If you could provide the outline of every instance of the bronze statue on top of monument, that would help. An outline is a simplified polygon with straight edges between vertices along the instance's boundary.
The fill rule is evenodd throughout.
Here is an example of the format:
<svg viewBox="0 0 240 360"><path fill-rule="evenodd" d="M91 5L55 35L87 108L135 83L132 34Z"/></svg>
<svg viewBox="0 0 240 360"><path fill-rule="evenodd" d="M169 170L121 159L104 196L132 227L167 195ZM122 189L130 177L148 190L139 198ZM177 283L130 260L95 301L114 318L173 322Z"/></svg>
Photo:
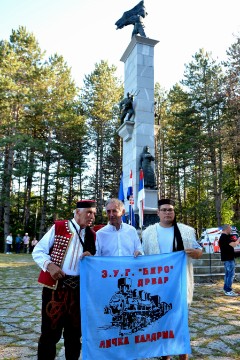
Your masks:
<svg viewBox="0 0 240 360"><path fill-rule="evenodd" d="M132 37L138 34L143 37L147 37L146 36L142 19L148 14L145 9L144 2L145 1L140 1L137 5L128 11L124 12L122 16L115 24L117 26L117 30L118 29L124 28L123 27L131 24L134 25L133 31L132 33Z"/></svg>

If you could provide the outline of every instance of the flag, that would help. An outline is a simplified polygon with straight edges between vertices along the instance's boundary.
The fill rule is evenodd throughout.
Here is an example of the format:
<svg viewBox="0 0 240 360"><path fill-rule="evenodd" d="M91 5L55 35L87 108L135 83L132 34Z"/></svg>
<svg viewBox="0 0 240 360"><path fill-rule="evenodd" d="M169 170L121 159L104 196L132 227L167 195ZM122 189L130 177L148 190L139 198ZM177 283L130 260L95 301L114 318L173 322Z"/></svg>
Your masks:
<svg viewBox="0 0 240 360"><path fill-rule="evenodd" d="M124 196L123 181L123 173L122 171L120 183L119 185L118 198L118 199L122 201L124 205ZM126 222L126 216L124 213L122 216L122 220L125 224Z"/></svg>
<svg viewBox="0 0 240 360"><path fill-rule="evenodd" d="M184 251L178 251L173 253L138 257L128 256L87 256L79 261L81 279L80 284L81 307L82 335L82 359L120 360L125 359L131 360L164 356L168 355L191 354L190 338L188 325L187 286L187 256ZM93 282L95 286L88 286Z"/></svg>
<svg viewBox="0 0 240 360"><path fill-rule="evenodd" d="M120 186L119 184L118 199L121 200L124 204L124 197L123 182L123 171L121 174Z"/></svg>
<svg viewBox="0 0 240 360"><path fill-rule="evenodd" d="M129 185L128 184L127 198L129 201L129 224L132 224L130 225L135 226L135 219L133 207L134 207L133 187L132 171L133 170L130 170Z"/></svg>
<svg viewBox="0 0 240 360"><path fill-rule="evenodd" d="M138 199L139 217L139 226L141 229L143 225L144 215L144 201L145 197L144 182L144 176L143 171L144 170L140 169L139 178L139 182Z"/></svg>
<svg viewBox="0 0 240 360"><path fill-rule="evenodd" d="M127 197L128 201L130 198L130 196L133 196L133 185L132 174L132 170L130 170L129 185L128 184Z"/></svg>

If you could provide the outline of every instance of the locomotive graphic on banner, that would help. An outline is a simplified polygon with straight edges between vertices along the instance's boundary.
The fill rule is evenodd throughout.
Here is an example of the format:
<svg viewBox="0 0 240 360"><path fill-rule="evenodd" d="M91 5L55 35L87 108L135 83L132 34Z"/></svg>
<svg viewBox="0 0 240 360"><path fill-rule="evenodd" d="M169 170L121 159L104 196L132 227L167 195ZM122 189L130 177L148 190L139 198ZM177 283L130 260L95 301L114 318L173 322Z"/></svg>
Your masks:
<svg viewBox="0 0 240 360"><path fill-rule="evenodd" d="M111 314L112 318L112 326L121 327L119 332L120 336L133 333L146 327L163 316L172 309L172 303L168 304L165 302L161 302L161 297L158 295L152 295L144 290L132 289L132 279L123 277L118 280L118 291L115 292L111 298L108 306L105 306L104 311L105 314Z"/></svg>

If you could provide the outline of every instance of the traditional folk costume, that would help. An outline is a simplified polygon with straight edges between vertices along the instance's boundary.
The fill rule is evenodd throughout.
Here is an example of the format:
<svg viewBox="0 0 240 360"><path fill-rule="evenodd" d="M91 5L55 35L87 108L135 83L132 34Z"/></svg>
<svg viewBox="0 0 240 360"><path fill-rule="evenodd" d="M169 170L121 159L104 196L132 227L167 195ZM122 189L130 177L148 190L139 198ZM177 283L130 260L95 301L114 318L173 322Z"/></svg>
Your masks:
<svg viewBox="0 0 240 360"><path fill-rule="evenodd" d="M181 238L176 234L176 229L174 229L173 251L180 251L186 249L190 247L200 248L197 243L195 239L195 231L192 227L179 223L176 224L176 225L180 232ZM146 230L144 230L142 235L143 249L145 255L159 254L161 253L158 240L158 231L159 223L149 226ZM189 305L191 303L193 295L193 269L192 260L188 255L187 260L187 273L188 295L187 297ZM182 242L180 241L182 237Z"/></svg>
<svg viewBox="0 0 240 360"><path fill-rule="evenodd" d="M42 270L39 277L39 282L45 282L42 295L42 319L41 334L38 345L38 360L51 360L55 359L56 353L56 345L59 341L63 332L65 351L65 356L67 360L75 360L79 359L81 348L81 344L80 340L81 336L80 305L79 272L79 260L83 252L88 251L95 256L95 233L89 226L81 230L75 219L67 220L57 221L38 243L35 247L33 253L33 258ZM65 272L66 276L62 279L57 281L53 280L46 269L50 262L54 262L57 265ZM77 207L96 207L95 203L85 201L77 203Z"/></svg>
<svg viewBox="0 0 240 360"><path fill-rule="evenodd" d="M191 248L201 249L200 245L197 243L196 238L195 231L192 227L176 222L176 217L173 218L172 226L168 227L161 226L160 223L157 223L148 227L145 231L144 229L142 236L143 248L145 255L148 255L173 252ZM193 296L193 287L194 287L192 259L187 255L187 301L190 306ZM173 201L169 199L162 199L157 202L160 212L161 210L161 205L168 204L173 206L175 205ZM179 359L188 359L188 354L179 355ZM170 356L163 356L162 358L166 359L170 359ZM171 210L172 209L165 209L165 212Z"/></svg>

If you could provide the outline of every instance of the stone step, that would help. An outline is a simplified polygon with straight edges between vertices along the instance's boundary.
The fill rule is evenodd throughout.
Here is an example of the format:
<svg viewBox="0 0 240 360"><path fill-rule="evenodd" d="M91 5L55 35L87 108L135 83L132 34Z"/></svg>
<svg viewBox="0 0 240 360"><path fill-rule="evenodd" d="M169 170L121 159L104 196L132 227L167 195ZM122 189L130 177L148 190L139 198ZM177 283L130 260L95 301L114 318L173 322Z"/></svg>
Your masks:
<svg viewBox="0 0 240 360"><path fill-rule="evenodd" d="M223 266L223 262L221 260L215 259L210 259L212 260L206 259L200 259L198 260L194 260L193 262L193 266L197 267L200 266L209 266L210 262L212 266Z"/></svg>
<svg viewBox="0 0 240 360"><path fill-rule="evenodd" d="M198 275L199 274L203 274L216 273L218 274L224 272L224 267L222 266L196 266L198 267L194 267L194 274Z"/></svg>
<svg viewBox="0 0 240 360"><path fill-rule="evenodd" d="M221 255L218 253L211 254L207 253L204 253L201 259L193 260L194 275L194 279L195 283L201 283L215 281L219 280L223 280L224 278L225 271L224 270L224 264L221 260ZM236 263L236 274L240 274L240 263Z"/></svg>
<svg viewBox="0 0 240 360"><path fill-rule="evenodd" d="M224 277L224 273L214 273L210 274L194 274L194 283L207 283L214 282L220 280L222 280L223 282Z"/></svg>
<svg viewBox="0 0 240 360"><path fill-rule="evenodd" d="M220 280L223 282L224 278L224 273L211 273L213 274L207 273L209 274L194 274L194 282L197 283L205 283L214 282ZM234 280L234 282L240 282L240 280L239 276L237 273Z"/></svg>

